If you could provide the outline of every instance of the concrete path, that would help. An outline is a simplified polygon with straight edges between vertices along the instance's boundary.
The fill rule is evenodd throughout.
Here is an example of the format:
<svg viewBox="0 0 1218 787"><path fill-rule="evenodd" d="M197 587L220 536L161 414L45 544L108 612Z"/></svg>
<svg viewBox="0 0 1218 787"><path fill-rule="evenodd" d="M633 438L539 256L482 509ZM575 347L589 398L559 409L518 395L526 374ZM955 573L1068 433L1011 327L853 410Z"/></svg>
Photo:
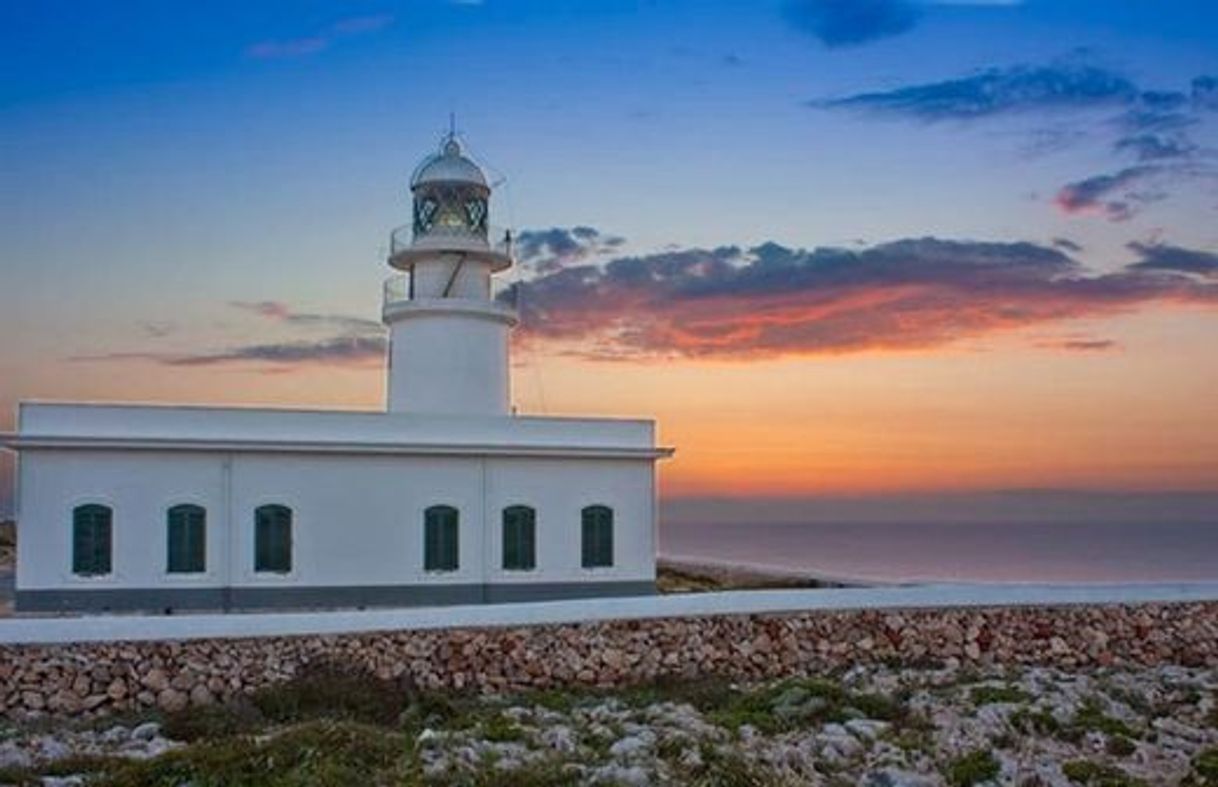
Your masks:
<svg viewBox="0 0 1218 787"><path fill-rule="evenodd" d="M121 615L53 618L0 618L0 644L92 642L324 634L465 627L530 625L629 619L731 614L788 613L823 610L938 608L998 606L1047 606L1093 604L1125 604L1218 601L1218 582L1099 585L989 584L944 584L896 587L739 591L643 597L420 608L273 613L191 614L168 616Z"/></svg>

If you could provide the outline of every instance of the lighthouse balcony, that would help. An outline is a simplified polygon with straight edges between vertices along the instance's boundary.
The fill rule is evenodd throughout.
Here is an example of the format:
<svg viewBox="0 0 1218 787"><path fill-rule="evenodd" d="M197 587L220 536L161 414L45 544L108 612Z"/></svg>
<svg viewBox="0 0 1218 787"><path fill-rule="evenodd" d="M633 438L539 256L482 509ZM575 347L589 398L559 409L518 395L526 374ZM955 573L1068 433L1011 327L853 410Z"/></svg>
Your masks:
<svg viewBox="0 0 1218 787"><path fill-rule="evenodd" d="M512 265L512 244L510 232L504 228L494 226L472 227L461 224L446 225L434 224L425 231L418 231L414 225L403 225L392 231L388 261L390 266L402 270L410 270L418 261L434 257L438 254L465 254L470 258L484 261L490 264L492 272L503 271Z"/></svg>
<svg viewBox="0 0 1218 787"><path fill-rule="evenodd" d="M408 272L390 277L383 284L383 316L387 320L416 313L445 312L474 313L506 320L512 323L516 323L518 287L516 283L490 279L489 288L481 293L459 292L448 295L424 292L422 285L416 290L416 280L412 273Z"/></svg>

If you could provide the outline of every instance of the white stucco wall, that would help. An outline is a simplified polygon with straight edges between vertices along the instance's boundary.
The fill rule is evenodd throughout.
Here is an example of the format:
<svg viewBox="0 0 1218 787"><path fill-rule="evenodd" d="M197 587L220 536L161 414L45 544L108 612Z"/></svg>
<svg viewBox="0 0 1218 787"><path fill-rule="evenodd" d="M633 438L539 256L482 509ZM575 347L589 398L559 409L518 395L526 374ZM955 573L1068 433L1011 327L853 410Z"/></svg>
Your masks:
<svg viewBox="0 0 1218 787"><path fill-rule="evenodd" d="M350 454L324 455L284 453L35 449L23 451L20 466L18 589L305 586L354 586L441 583L610 581L654 579L655 542L654 475L652 459L391 456ZM79 577L71 573L71 513L74 506L92 501L113 508L113 572L105 577ZM207 572L199 576L166 574L166 509L184 501L207 508ZM253 509L268 502L286 505L293 509L293 570L286 576L253 571ZM423 510L432 504L450 504L460 511L459 571L439 573L423 571ZM537 511L537 569L525 572L501 570L501 508L514 504L532 505ZM612 568L580 568L581 508L596 503L611 506L615 511L614 564Z"/></svg>
<svg viewBox="0 0 1218 787"><path fill-rule="evenodd" d="M457 311L442 311L461 307L450 299L433 299L434 303L417 301L403 307L401 312L390 324L388 409L393 412L503 415L509 412L508 320L493 311L481 317ZM470 309L480 308L471 302Z"/></svg>
<svg viewBox="0 0 1218 787"><path fill-rule="evenodd" d="M367 447L400 445L546 447L653 450L656 426L652 420L636 419L461 415L305 410L263 408L22 402L19 409L17 438L27 440L42 437L132 440L149 439L180 441L289 441L295 443L359 444Z"/></svg>

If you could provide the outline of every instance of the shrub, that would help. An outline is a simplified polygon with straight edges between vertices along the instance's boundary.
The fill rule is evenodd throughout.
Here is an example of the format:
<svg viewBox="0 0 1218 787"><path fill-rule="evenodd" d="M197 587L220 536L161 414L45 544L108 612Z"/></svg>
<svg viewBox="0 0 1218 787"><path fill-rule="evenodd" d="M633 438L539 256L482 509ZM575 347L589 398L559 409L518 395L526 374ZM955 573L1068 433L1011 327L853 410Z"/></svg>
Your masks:
<svg viewBox="0 0 1218 787"><path fill-rule="evenodd" d="M1126 757L1132 754L1136 751L1136 746L1133 741L1126 737L1121 735L1116 735L1108 738L1105 748L1108 753L1114 756L1121 757Z"/></svg>
<svg viewBox="0 0 1218 787"><path fill-rule="evenodd" d="M989 750L979 749L963 756L950 763L945 774L945 778L951 787L967 787L996 778L1000 771L1000 764Z"/></svg>
<svg viewBox="0 0 1218 787"><path fill-rule="evenodd" d="M1094 731L1101 732L1109 736L1123 736L1131 738L1139 737L1127 724L1120 720L1106 715L1098 701L1092 697L1083 702L1076 712L1070 726L1081 732Z"/></svg>
<svg viewBox="0 0 1218 787"><path fill-rule="evenodd" d="M190 708L166 714L162 727L165 736L173 740L189 742L206 739L216 739L253 732L266 724L266 718L250 701L242 699L230 703Z"/></svg>
<svg viewBox="0 0 1218 787"><path fill-rule="evenodd" d="M1018 687L1008 685L1004 686L982 685L973 688L970 694L971 702L977 706L998 703L1021 703L1030 700L1030 696Z"/></svg>
<svg viewBox="0 0 1218 787"><path fill-rule="evenodd" d="M194 744L150 760L127 762L107 773L96 783L104 787L159 787L163 785L191 784L197 787L286 787L305 784L320 787L343 787L347 785L384 783L401 766L404 743L400 736L375 727L347 722L318 721L295 727L261 742L249 737L239 737Z"/></svg>
<svg viewBox="0 0 1218 787"><path fill-rule="evenodd" d="M1146 787L1145 782L1130 776L1119 768L1111 766L1084 760L1076 760L1065 763L1062 767L1063 774L1073 783L1087 787Z"/></svg>
<svg viewBox="0 0 1218 787"><path fill-rule="evenodd" d="M1192 763L1194 779L1198 784L1204 787L1211 787L1211 785L1218 785L1218 748L1211 748L1203 751L1194 757Z"/></svg>
<svg viewBox="0 0 1218 787"><path fill-rule="evenodd" d="M321 718L342 719L370 724L393 725L409 704L409 694L394 681L383 680L364 670L325 662L306 666L292 679L260 689L251 696L252 703L266 718L278 722L290 722Z"/></svg>

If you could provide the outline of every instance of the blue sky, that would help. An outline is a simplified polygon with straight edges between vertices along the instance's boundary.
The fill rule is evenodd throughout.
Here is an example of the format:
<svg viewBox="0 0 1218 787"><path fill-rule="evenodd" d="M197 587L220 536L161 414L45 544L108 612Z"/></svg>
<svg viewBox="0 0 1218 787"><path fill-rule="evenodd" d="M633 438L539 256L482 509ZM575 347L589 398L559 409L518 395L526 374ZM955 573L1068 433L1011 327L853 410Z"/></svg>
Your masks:
<svg viewBox="0 0 1218 787"><path fill-rule="evenodd" d="M376 368L278 375L240 365L185 372L157 360L231 356L275 342L331 341L232 304L272 302L297 313L376 317L387 231L407 218L406 180L416 161L435 146L451 111L471 149L500 179L492 221L524 231L589 226L622 244L562 256L561 265L603 265L623 254L657 267L676 249L747 266L777 258L747 251L768 241L789 249L844 248L861 252L846 268L876 273L837 295L845 302L892 283L908 261L947 311L964 312L951 298L970 288L992 295L988 309L1006 308L1015 279L974 275L982 257L1018 273L1050 250L1062 253L1013 321L948 320L921 303L916 320L802 322L799 330L730 346L711 361L813 360L869 352L953 353L961 342L1004 342L1017 331L1041 332L990 357L1014 377L1028 347L1051 348L1115 366L1114 380L1160 379L1136 398L1172 406L1161 425L1189 439L1212 410L1199 397L1164 393L1202 390L1216 378L1212 353L1218 234L1218 5L1207 2L800 0L796 2L220 2L8 2L1 11L0 230L6 244L0 300L0 413L22 398L243 399L277 403L375 406L380 390ZM618 359L705 356L708 335L683 335L647 309L677 309L624 288L617 296L639 304L629 319L659 326L642 345L610 348ZM585 296L559 279L537 282L541 306L570 333L540 339L590 342L596 330L559 319ZM1203 441L1187 445L1188 467L1155 471L1155 487L1195 487L1218 463L1218 447ZM774 304L759 275L718 281L724 289L750 282L757 300L728 304L716 319ZM777 283L825 292L823 257L794 257L816 270ZM593 407L649 409L616 387ZM961 376L931 357L921 373L947 387ZM1062 273L1114 277L1064 290L1052 282ZM1124 487L1138 468L1108 478L1099 468L1084 483ZM573 370L554 360L552 375L606 375L603 365ZM583 393L552 399L573 410L589 404ZM614 306L600 302L586 311L611 320ZM1129 403L1124 397L1100 406L1114 414ZM901 244L925 238L967 245ZM724 245L744 250L740 256L711 253Z"/></svg>

